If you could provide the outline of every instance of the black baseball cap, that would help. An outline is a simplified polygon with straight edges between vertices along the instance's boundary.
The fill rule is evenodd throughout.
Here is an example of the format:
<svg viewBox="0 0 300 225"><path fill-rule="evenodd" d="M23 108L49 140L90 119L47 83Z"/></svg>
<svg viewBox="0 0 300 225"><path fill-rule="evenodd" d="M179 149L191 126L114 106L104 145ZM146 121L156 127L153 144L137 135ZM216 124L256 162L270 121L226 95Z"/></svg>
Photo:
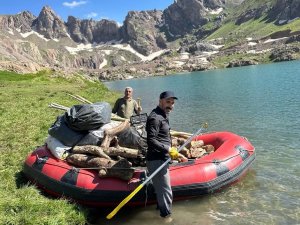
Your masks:
<svg viewBox="0 0 300 225"><path fill-rule="evenodd" d="M162 92L160 95L160 99L171 98L173 98L177 100L179 98L175 97L174 92L170 91L164 91L166 92Z"/></svg>

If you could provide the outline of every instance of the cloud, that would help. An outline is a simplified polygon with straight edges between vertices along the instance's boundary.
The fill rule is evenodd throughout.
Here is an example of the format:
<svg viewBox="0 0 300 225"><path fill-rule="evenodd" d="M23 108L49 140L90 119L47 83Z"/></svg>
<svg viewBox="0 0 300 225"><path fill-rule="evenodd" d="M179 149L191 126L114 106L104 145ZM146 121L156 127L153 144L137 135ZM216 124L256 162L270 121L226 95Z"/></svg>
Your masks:
<svg viewBox="0 0 300 225"><path fill-rule="evenodd" d="M83 5L87 3L87 1L73 1L71 2L63 2L63 5L67 7L73 8L78 6Z"/></svg>
<svg viewBox="0 0 300 225"><path fill-rule="evenodd" d="M92 12L88 14L85 16L88 18L94 18L98 16L98 14L94 12Z"/></svg>

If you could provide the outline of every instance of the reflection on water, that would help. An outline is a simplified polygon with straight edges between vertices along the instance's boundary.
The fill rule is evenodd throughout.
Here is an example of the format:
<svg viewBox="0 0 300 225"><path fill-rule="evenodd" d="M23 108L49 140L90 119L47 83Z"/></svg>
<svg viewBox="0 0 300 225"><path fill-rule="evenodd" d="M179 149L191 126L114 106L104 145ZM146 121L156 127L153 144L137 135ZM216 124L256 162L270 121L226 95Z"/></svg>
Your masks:
<svg viewBox="0 0 300 225"><path fill-rule="evenodd" d="M248 138L256 148L257 153L256 161L252 168L240 182L217 193L185 201L175 202L173 208L174 225L213 224L300 224L300 152L299 148L300 144L300 78L299 74L300 68L299 61L280 63L239 68L181 74L172 76L112 82L106 83L109 88L122 91L127 86L132 86L134 90L134 96L141 97L144 112L149 112L157 105L159 93L166 90L173 90L179 98L171 115L170 122L173 129L194 133L204 121L209 123L209 131L221 131L228 130ZM97 224L158 224L162 223L154 206L149 206L130 210L121 210L112 221L104 220L105 215L99 215Z"/></svg>

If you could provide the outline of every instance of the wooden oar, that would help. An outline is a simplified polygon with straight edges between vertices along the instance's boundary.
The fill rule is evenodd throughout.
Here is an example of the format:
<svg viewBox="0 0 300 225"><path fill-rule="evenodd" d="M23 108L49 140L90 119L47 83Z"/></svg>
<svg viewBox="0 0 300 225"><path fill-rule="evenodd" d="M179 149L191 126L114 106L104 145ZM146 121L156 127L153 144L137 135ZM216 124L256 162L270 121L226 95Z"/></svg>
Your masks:
<svg viewBox="0 0 300 225"><path fill-rule="evenodd" d="M79 95L73 95L69 93L67 93L68 95L83 103L91 104L93 103L88 100Z"/></svg>
<svg viewBox="0 0 300 225"><path fill-rule="evenodd" d="M111 213L107 215L106 219L111 219L121 208L135 196L135 194L139 192L157 173L171 161L171 158L170 158L166 161L149 176L145 181L141 184L118 205ZM178 150L178 153L198 135L203 132L203 130L207 128L209 124L205 123L204 123L201 128L188 139Z"/></svg>

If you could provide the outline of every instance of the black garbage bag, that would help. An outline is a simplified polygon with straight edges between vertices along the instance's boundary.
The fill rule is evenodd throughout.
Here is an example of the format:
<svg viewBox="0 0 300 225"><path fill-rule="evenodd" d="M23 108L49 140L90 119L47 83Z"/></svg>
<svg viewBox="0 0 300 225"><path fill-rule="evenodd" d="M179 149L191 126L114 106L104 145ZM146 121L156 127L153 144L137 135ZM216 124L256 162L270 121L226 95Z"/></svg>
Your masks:
<svg viewBox="0 0 300 225"><path fill-rule="evenodd" d="M75 145L80 146L89 145L93 145L100 146L102 142L102 139L104 139L97 136L91 132L89 132Z"/></svg>
<svg viewBox="0 0 300 225"><path fill-rule="evenodd" d="M132 126L127 129L123 131L119 134L117 136L119 145L124 147L136 149L140 150L143 155L147 150L147 136L145 128L145 126Z"/></svg>
<svg viewBox="0 0 300 225"><path fill-rule="evenodd" d="M59 116L52 126L48 129L48 134L57 139L65 145L71 147L75 146L87 133L88 132L83 132L75 131L69 128L65 121L65 120L64 116Z"/></svg>
<svg viewBox="0 0 300 225"><path fill-rule="evenodd" d="M75 105L70 108L71 109L67 111L64 116L65 120L69 127L70 128L76 131L83 131L94 130L99 128L105 124L110 122L111 118L111 107L109 103L105 102L97 102L99 103L89 104Z"/></svg>

